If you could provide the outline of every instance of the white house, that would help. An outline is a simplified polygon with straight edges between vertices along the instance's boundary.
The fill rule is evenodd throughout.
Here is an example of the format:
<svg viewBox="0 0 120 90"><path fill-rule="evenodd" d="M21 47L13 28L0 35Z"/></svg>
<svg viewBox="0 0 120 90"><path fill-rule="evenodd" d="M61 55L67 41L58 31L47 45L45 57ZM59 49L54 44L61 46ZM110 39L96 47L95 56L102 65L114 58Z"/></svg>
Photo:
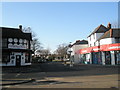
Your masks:
<svg viewBox="0 0 120 90"><path fill-rule="evenodd" d="M87 38L88 38L88 41L89 47L95 46L99 46L99 43L97 41L103 34L111 28L111 24L109 23L107 27L107 28L103 25L102 24L95 29Z"/></svg>
<svg viewBox="0 0 120 90"><path fill-rule="evenodd" d="M103 65L107 64L107 60L109 56L109 58L110 64L115 65L115 64L119 64L120 62L120 44L119 46L120 42L120 29L118 28L114 28L112 29L111 29L108 31L104 33L105 34L101 36L98 40L98 41L100 44L100 46L103 46L108 45L108 48L111 50L106 50L102 51L102 53L103 59L101 60L103 60L102 64L103 62Z"/></svg>
<svg viewBox="0 0 120 90"><path fill-rule="evenodd" d="M102 25L98 26L88 37L88 42L89 48L81 50L81 53L86 51L86 55L87 53L89 54L88 57L90 57L90 63L93 64L101 64L106 65L106 64L110 65L108 64L116 65L114 64L119 64L120 60L119 55L120 57L120 29L118 28L111 28L111 24L109 22L107 27L106 27Z"/></svg>
<svg viewBox="0 0 120 90"><path fill-rule="evenodd" d="M76 64L80 63L80 54L79 54L76 52L80 49L87 48L88 46L88 41L86 40L77 40L74 44L73 42L71 49L72 47L72 51L71 56L73 56L74 62L74 64Z"/></svg>

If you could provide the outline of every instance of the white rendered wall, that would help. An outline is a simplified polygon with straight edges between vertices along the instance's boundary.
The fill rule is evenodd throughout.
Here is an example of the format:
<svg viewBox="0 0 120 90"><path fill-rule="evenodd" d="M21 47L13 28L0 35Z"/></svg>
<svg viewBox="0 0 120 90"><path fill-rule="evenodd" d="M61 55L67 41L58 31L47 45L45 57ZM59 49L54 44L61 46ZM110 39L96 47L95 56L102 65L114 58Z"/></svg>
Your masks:
<svg viewBox="0 0 120 90"><path fill-rule="evenodd" d="M102 65L105 65L105 53L104 52L100 52L102 53Z"/></svg>
<svg viewBox="0 0 120 90"><path fill-rule="evenodd" d="M83 44L79 45L74 45L72 48L75 55L75 52L79 50L80 49L87 48L88 46L88 44Z"/></svg>
<svg viewBox="0 0 120 90"><path fill-rule="evenodd" d="M100 45L111 44L115 43L115 39L113 38L104 38L106 39L101 39L100 41Z"/></svg>
<svg viewBox="0 0 120 90"><path fill-rule="evenodd" d="M95 33L95 40L97 40L105 33Z"/></svg>
<svg viewBox="0 0 120 90"><path fill-rule="evenodd" d="M74 53L80 49L87 48L88 46L88 44L82 44L80 45L75 45L72 47L73 51L71 54L72 55L74 55L74 64L78 64L80 61L80 59L79 54Z"/></svg>
<svg viewBox="0 0 120 90"><path fill-rule="evenodd" d="M100 41L96 41L96 46L100 46Z"/></svg>
<svg viewBox="0 0 120 90"><path fill-rule="evenodd" d="M92 34L89 38L88 36L88 41L89 47L93 46L97 46L96 41L105 33L96 33Z"/></svg>
<svg viewBox="0 0 120 90"><path fill-rule="evenodd" d="M111 55L111 65L115 65L115 56L114 51L110 51Z"/></svg>

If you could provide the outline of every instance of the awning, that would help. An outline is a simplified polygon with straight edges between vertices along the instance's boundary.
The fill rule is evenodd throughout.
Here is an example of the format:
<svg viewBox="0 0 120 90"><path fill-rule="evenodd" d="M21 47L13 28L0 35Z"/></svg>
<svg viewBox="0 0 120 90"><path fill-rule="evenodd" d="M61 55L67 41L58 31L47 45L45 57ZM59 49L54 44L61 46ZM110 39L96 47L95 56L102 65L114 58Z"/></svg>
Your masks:
<svg viewBox="0 0 120 90"><path fill-rule="evenodd" d="M116 43L114 44L109 44L98 46L90 47L78 50L76 53L81 54L89 53L93 52L106 51L111 51L120 50L120 43Z"/></svg>

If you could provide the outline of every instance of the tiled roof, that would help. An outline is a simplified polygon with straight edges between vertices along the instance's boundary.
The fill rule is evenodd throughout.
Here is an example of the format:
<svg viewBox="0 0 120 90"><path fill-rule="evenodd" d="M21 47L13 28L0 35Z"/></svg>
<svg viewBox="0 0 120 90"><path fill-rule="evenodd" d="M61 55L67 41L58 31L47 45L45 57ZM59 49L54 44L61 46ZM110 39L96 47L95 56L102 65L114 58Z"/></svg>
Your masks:
<svg viewBox="0 0 120 90"><path fill-rule="evenodd" d="M84 44L88 44L88 41L86 40L78 40L72 45L77 45Z"/></svg>
<svg viewBox="0 0 120 90"><path fill-rule="evenodd" d="M105 38L110 38L114 37L112 38L119 37L120 37L120 28L113 28L115 29L111 29L103 34L97 41L98 41Z"/></svg>
<svg viewBox="0 0 120 90"><path fill-rule="evenodd" d="M116 28L112 29L112 32L111 37L120 37L120 28Z"/></svg>
<svg viewBox="0 0 120 90"><path fill-rule="evenodd" d="M31 33L25 33L20 30L21 29L14 28L0 27L0 30L2 30L2 38L19 38L23 39L32 40L32 36Z"/></svg>
<svg viewBox="0 0 120 90"><path fill-rule="evenodd" d="M105 26L101 24L101 25L96 28L88 37L95 33L103 33L107 31L109 30L105 27Z"/></svg>

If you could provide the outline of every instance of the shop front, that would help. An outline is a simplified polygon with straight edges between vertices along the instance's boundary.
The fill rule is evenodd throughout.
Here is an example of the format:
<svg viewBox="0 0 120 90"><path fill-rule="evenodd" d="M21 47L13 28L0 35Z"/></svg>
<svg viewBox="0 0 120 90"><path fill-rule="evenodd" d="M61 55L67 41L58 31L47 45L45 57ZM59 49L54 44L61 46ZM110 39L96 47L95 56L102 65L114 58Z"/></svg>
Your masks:
<svg viewBox="0 0 120 90"><path fill-rule="evenodd" d="M18 66L31 65L31 55L32 51L28 50L22 50L18 49L20 50L12 49L13 50L9 49L6 49L8 50L3 50L2 57L2 66Z"/></svg>
<svg viewBox="0 0 120 90"><path fill-rule="evenodd" d="M119 64L120 66L120 50L118 51L114 51L115 53L115 64Z"/></svg>
<svg viewBox="0 0 120 90"><path fill-rule="evenodd" d="M102 64L101 52L92 52L92 64Z"/></svg>
<svg viewBox="0 0 120 90"><path fill-rule="evenodd" d="M107 65L111 65L111 55L110 51L105 51L105 64Z"/></svg>
<svg viewBox="0 0 120 90"><path fill-rule="evenodd" d="M81 49L80 48L79 53L81 57L81 62L83 62L88 61L88 57L89 57L89 60L91 64L98 64L109 65L113 65L120 64L120 43L117 43L113 44L109 44L98 46L92 47ZM89 54L90 56L91 57L88 56L86 55Z"/></svg>

